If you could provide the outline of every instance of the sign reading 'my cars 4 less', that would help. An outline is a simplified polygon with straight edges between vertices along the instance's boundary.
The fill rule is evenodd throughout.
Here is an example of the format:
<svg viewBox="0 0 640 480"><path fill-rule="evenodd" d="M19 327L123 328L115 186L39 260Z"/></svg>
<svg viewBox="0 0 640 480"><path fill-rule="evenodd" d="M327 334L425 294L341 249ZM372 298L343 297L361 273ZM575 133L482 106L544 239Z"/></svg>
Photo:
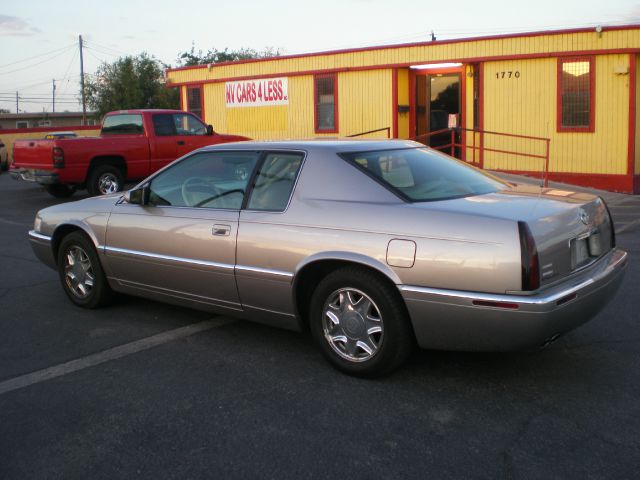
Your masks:
<svg viewBox="0 0 640 480"><path fill-rule="evenodd" d="M225 86L226 100L226 107L232 107L270 106L277 105L288 105L288 80L285 76L280 78L276 78L236 81L237 82L227 82Z"/></svg>

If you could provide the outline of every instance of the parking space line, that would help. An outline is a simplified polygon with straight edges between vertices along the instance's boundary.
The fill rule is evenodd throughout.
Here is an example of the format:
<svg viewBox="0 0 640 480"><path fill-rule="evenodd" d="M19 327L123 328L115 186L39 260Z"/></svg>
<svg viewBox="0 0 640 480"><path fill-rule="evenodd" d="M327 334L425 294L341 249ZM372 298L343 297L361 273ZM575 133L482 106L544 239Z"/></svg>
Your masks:
<svg viewBox="0 0 640 480"><path fill-rule="evenodd" d="M11 220L6 219L4 218L0 218L0 223L2 223L19 226L27 227L31 227L33 224L34 223L19 222Z"/></svg>
<svg viewBox="0 0 640 480"><path fill-rule="evenodd" d="M626 223L622 223L622 225L620 228L616 228L615 234L619 234L628 230L638 225L640 225L640 219L638 220L633 221Z"/></svg>
<svg viewBox="0 0 640 480"><path fill-rule="evenodd" d="M7 380L0 383L0 395L58 377L130 355L176 340L183 338L208 330L226 325L235 322L233 318L217 317L212 319L164 332L129 343L125 344L83 357Z"/></svg>

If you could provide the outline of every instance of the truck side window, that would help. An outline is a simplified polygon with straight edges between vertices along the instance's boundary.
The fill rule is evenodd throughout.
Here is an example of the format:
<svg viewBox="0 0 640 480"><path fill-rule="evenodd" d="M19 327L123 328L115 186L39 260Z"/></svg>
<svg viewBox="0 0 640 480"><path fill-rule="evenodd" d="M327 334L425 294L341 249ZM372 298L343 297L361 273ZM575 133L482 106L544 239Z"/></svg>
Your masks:
<svg viewBox="0 0 640 480"><path fill-rule="evenodd" d="M102 134L111 135L127 135L144 134L142 115L138 114L117 114L105 117L104 123L102 129Z"/></svg>
<svg viewBox="0 0 640 480"><path fill-rule="evenodd" d="M156 114L152 116L155 135L158 136L176 136L176 130L172 114Z"/></svg>
<svg viewBox="0 0 640 480"><path fill-rule="evenodd" d="M205 124L192 114L184 113L186 114L173 114L174 122L177 135L207 135L207 128Z"/></svg>

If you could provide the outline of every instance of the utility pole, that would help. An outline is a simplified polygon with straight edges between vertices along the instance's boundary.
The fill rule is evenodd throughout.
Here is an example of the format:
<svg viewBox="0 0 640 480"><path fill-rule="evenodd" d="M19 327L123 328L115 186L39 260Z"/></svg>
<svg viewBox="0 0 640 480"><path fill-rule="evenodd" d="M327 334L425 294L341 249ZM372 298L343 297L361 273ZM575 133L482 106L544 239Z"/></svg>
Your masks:
<svg viewBox="0 0 640 480"><path fill-rule="evenodd" d="M52 82L53 83L52 88L52 112L55 113L55 96L56 88L55 79L53 79Z"/></svg>
<svg viewBox="0 0 640 480"><path fill-rule="evenodd" d="M83 113L82 118L82 122L84 126L86 123L86 111L85 90L84 79L83 56L83 42L82 35L79 35L79 42L80 64L81 86L82 108Z"/></svg>
<svg viewBox="0 0 640 480"><path fill-rule="evenodd" d="M19 112L19 98L18 91L16 91L16 114L20 113Z"/></svg>

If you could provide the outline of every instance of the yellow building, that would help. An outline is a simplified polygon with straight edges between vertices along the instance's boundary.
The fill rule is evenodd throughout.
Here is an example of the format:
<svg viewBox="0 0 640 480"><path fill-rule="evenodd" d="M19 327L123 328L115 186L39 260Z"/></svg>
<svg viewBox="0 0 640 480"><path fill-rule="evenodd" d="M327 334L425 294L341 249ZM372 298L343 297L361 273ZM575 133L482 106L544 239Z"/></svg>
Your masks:
<svg viewBox="0 0 640 480"><path fill-rule="evenodd" d="M640 193L640 148L635 148L640 135L637 56L640 52L640 25L528 33L353 49L172 69L167 70L168 85L180 87L182 108L197 113L219 132L241 134L257 139L269 139L349 136L413 138L487 169L546 175L548 179L631 193Z"/></svg>

